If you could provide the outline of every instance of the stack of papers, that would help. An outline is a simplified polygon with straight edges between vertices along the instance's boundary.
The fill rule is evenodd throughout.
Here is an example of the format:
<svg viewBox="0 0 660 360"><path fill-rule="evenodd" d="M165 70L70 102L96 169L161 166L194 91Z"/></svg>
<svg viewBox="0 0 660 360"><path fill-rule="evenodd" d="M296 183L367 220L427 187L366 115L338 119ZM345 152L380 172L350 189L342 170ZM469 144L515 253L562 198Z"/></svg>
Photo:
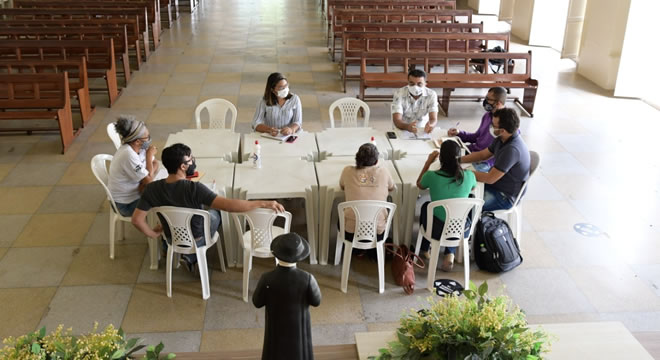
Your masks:
<svg viewBox="0 0 660 360"><path fill-rule="evenodd" d="M282 141L286 141L291 135L285 135L279 134L274 136L268 133L261 133L261 136L264 137L276 140Z"/></svg>
<svg viewBox="0 0 660 360"><path fill-rule="evenodd" d="M415 133L414 133L404 130L399 133L400 138L404 140L429 140L431 139L431 135L430 133L426 133L422 128L419 132Z"/></svg>

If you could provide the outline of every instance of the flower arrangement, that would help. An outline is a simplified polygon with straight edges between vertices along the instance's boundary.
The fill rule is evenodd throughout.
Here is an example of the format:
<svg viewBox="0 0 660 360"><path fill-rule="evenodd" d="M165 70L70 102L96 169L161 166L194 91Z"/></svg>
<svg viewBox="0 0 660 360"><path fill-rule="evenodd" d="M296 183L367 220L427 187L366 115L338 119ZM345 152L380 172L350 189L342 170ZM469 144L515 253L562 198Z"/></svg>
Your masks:
<svg viewBox="0 0 660 360"><path fill-rule="evenodd" d="M72 335L72 329L64 330L63 325L59 325L56 330L48 335L44 326L38 331L16 338L10 337L3 340L4 347L0 351L0 359L7 360L92 360L115 360L133 359L132 354L146 347L146 353L141 359L154 360L160 359L160 353L164 347L162 342L155 346L141 345L142 339L134 338L126 340L124 331L115 329L113 325L109 325L101 332L97 332L99 323L95 323L94 328L90 333L78 336ZM169 360L175 358L175 354L170 353L165 358Z"/></svg>
<svg viewBox="0 0 660 360"><path fill-rule="evenodd" d="M448 359L483 360L487 359L508 360L541 360L543 354L550 350L550 336L542 330L533 331L528 328L525 314L504 295L493 298L487 297L488 286L485 281L478 289L475 284L470 282L469 290L464 291L465 299L452 295L436 300L429 298L430 308L417 311L413 310L401 318L401 325L397 330L397 340L390 342L387 348L379 349L379 355L370 359L386 360L407 359Z"/></svg>

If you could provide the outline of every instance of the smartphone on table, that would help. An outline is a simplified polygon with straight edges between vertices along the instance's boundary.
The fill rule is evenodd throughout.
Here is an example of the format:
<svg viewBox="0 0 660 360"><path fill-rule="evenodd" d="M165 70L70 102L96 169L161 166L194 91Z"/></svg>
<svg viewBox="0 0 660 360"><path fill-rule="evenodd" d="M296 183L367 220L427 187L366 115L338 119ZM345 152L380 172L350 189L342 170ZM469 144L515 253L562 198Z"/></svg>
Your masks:
<svg viewBox="0 0 660 360"><path fill-rule="evenodd" d="M287 138L285 142L288 143L292 143L296 141L297 140L297 136L293 135Z"/></svg>
<svg viewBox="0 0 660 360"><path fill-rule="evenodd" d="M395 139L397 138L396 133L392 131L389 131L386 133L388 138L391 139Z"/></svg>

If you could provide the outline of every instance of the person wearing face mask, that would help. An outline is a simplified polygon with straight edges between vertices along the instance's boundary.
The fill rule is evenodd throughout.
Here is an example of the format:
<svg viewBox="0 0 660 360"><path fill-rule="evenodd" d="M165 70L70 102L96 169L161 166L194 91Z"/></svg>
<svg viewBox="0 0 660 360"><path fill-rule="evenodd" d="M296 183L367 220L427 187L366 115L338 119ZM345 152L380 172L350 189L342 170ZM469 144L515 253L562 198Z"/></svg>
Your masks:
<svg viewBox="0 0 660 360"><path fill-rule="evenodd" d="M391 106L392 117L394 126L399 129L408 131L415 133L422 129L427 133L431 133L437 122L438 103L436 91L426 88L426 73L422 70L414 69L409 71L408 76L408 86L403 87L395 92Z"/></svg>
<svg viewBox="0 0 660 360"><path fill-rule="evenodd" d="M518 130L520 123L518 115L513 109L504 108L494 112L491 127L495 139L489 147L480 151L461 157L461 163L470 163L481 162L493 158L495 163L488 172L475 172L477 181L484 183L484 200L483 211L492 211L511 208L525 181L529 178L530 168L530 158L529 151Z"/></svg>
<svg viewBox="0 0 660 360"><path fill-rule="evenodd" d="M152 229L146 221L147 214L152 207L165 206L172 206L197 209L208 208L210 219L210 229L213 234L220 225L220 210L231 212L243 212L258 208L272 209L279 212L284 211L283 206L275 201L267 201L257 200L251 201L226 198L219 196L202 183L190 181L185 177L194 173L196 166L194 158L189 147L183 144L177 143L162 150L162 162L168 173L167 178L155 181L146 186L132 216L132 223L148 237L158 238L163 230L169 239L169 229L158 226ZM203 219L199 216L194 216L191 221L191 229L198 246L204 246L204 238ZM194 254L189 255L185 254L181 256L190 272L194 270L197 259ZM162 225L167 223L161 219Z"/></svg>
<svg viewBox="0 0 660 360"><path fill-rule="evenodd" d="M134 116L126 115L120 115L114 126L121 139L122 143L114 155L109 169L108 186L118 210L122 216L131 216L138 202L141 193L146 185L152 182L158 171L159 165L158 161L154 158L157 150L151 143L151 138L148 130L143 122L136 120Z"/></svg>
<svg viewBox="0 0 660 360"><path fill-rule="evenodd" d="M486 148L492 143L495 138L491 133L491 125L494 112L505 107L507 95L506 89L502 87L494 87L489 89L485 98L482 104L486 112L482 117L481 122L476 132L472 133L464 131L460 131L455 128L448 129L447 136L458 136L463 142L469 144L467 145L469 152L477 152ZM494 165L494 158L480 163L474 164L475 170L486 172Z"/></svg>
<svg viewBox="0 0 660 360"><path fill-rule="evenodd" d="M273 73L269 75L263 97L259 102L253 118L252 126L255 131L264 133L268 133L273 136L282 135L290 135L300 130L302 126L302 108L300 98L296 95L289 92L289 84L286 78L280 73Z"/></svg>

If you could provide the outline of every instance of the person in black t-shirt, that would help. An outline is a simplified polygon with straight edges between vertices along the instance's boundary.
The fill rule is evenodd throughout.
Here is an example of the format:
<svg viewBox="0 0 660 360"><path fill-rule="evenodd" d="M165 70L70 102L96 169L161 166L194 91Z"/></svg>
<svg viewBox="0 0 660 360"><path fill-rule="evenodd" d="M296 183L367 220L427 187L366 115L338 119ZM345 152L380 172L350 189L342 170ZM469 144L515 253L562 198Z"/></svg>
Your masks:
<svg viewBox="0 0 660 360"><path fill-rule="evenodd" d="M194 173L196 166L189 147L183 144L178 143L162 150L162 162L169 174L167 178L153 182L147 185L132 216L132 224L148 237L158 238L164 230L169 239L169 229L158 226L152 229L146 221L147 214L152 207L165 206L173 206L187 208L201 209L205 206L210 208L211 232L215 232L220 224L220 216L218 209L230 212L243 212L258 208L272 209L279 212L284 211L284 207L276 201L255 200L251 201L225 198L217 195L203 184L187 180L186 176ZM191 230L199 246L204 246L203 218L195 215L191 221ZM193 269L197 258L193 255L183 255L189 269ZM166 224L162 219L161 223Z"/></svg>

